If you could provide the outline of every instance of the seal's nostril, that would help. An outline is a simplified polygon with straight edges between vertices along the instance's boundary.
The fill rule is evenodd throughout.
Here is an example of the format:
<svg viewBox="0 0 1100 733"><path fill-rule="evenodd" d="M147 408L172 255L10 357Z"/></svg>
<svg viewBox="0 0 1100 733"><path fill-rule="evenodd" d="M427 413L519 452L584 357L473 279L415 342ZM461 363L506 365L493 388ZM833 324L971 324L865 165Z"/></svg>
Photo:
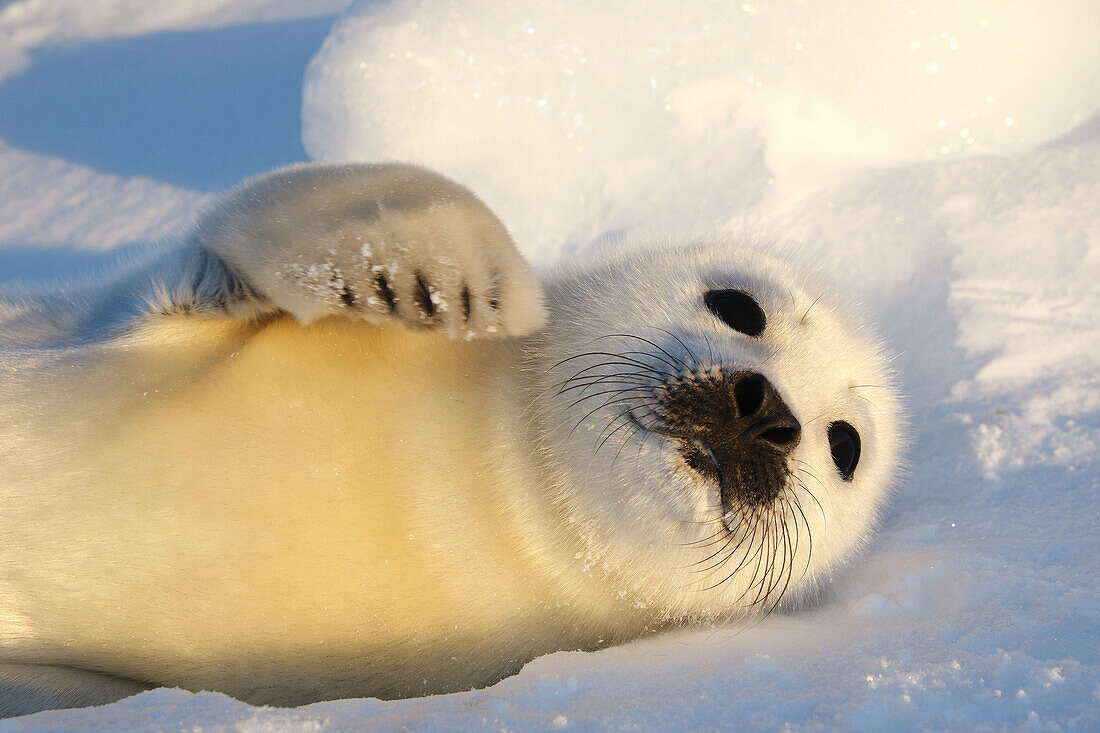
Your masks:
<svg viewBox="0 0 1100 733"><path fill-rule="evenodd" d="M762 440L772 444L782 450L791 449L799 442L800 436L800 428L796 426L778 426L766 430L760 433L758 437Z"/></svg>
<svg viewBox="0 0 1100 733"><path fill-rule="evenodd" d="M743 419L754 415L761 407L764 401L766 380L759 374L753 374L740 380L734 387L734 400L738 410L739 417Z"/></svg>

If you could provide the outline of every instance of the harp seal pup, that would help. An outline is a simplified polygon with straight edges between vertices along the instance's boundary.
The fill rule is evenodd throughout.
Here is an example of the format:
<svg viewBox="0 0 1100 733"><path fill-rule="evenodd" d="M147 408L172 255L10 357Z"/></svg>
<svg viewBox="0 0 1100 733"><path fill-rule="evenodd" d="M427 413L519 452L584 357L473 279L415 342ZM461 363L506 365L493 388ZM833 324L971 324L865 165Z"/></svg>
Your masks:
<svg viewBox="0 0 1100 733"><path fill-rule="evenodd" d="M892 482L898 453L898 407L889 366L876 340L837 309L832 298L785 263L727 240L620 247L534 276L495 216L468 190L423 168L388 164L291 166L251 180L224 197L180 245L72 287L5 295L0 316L0 709L5 715L107 702L155 685L217 690L252 703L287 706L347 696L405 697L488 686L542 653L617 644L673 625L742 618L810 598L865 541Z"/></svg>

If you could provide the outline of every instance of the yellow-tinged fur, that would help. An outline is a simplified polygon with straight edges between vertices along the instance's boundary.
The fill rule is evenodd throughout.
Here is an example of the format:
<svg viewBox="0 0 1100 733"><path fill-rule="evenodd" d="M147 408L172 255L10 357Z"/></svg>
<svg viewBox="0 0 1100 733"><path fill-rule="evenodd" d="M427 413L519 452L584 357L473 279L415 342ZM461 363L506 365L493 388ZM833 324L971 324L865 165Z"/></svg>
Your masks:
<svg viewBox="0 0 1100 733"><path fill-rule="evenodd" d="M289 704L344 694L394 696L462 689L495 681L538 653L565 647L590 648L634 614L578 576L563 580L548 567L575 550L557 534L550 491L517 493L515 487L546 486L526 417L515 411L515 395L529 389L511 341L464 342L403 329L330 319L305 327L285 317L249 326L205 316L164 316L90 357L58 354L58 363L7 377L52 404L30 423L19 419L26 443L52 446L51 452L5 450L0 470L4 522L0 595L0 633L7 659L72 665L157 684L216 689L257 702Z"/></svg>

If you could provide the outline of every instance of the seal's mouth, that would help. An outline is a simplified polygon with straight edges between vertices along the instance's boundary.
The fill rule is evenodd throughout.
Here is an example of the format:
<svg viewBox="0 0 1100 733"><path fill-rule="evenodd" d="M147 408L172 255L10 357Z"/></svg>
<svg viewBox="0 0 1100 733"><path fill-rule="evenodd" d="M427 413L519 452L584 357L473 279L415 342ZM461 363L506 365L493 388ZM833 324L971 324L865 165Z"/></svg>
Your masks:
<svg viewBox="0 0 1100 733"><path fill-rule="evenodd" d="M777 391L763 375L755 372L728 372L717 370L700 378L672 383L659 390L656 403L648 414L640 415L635 409L628 412L628 420L639 432L658 435L670 441L686 465L703 480L717 487L724 513L771 507L790 484L789 458L800 441L801 427Z"/></svg>

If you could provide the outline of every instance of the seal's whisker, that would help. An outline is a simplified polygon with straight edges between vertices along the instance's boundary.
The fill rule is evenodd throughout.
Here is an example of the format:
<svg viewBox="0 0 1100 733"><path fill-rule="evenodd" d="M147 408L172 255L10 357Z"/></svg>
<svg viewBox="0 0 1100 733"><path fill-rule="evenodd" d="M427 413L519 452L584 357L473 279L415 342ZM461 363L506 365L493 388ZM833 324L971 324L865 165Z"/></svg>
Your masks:
<svg viewBox="0 0 1100 733"><path fill-rule="evenodd" d="M662 373L656 374L648 372L639 372L633 364L610 359L592 364L577 371L568 377L552 384L551 387L558 387L587 378L596 378L618 374L624 376L630 376L642 380L649 380L656 385L667 380L667 375ZM600 372L596 370L605 368L620 369L623 371Z"/></svg>
<svg viewBox="0 0 1100 733"><path fill-rule="evenodd" d="M571 361L582 358L589 357L600 356L619 360L658 375L665 376L665 372L649 364L611 352L585 352L570 356L552 365L549 369L555 369Z"/></svg>
<svg viewBox="0 0 1100 733"><path fill-rule="evenodd" d="M770 362L779 352L773 349L772 353L761 362L761 366L762 366Z"/></svg>
<svg viewBox="0 0 1100 733"><path fill-rule="evenodd" d="M568 438L585 422L593 415L609 406L626 402L639 400L640 398L636 396L630 396L618 400L610 399L604 402L584 415L574 426L566 437ZM630 408L616 416L617 419L630 413Z"/></svg>
<svg viewBox="0 0 1100 733"><path fill-rule="evenodd" d="M593 455L597 454L599 451L614 434L626 427L630 427L631 423L629 421L625 421L601 439L593 453ZM624 412L619 415L616 420L628 414ZM614 425L614 421L610 424Z"/></svg>
<svg viewBox="0 0 1100 733"><path fill-rule="evenodd" d="M563 386L559 391L560 396L577 389L586 389L599 384L619 384L637 386L644 386L652 390L656 383L637 377L624 373L612 373L595 376L591 375L579 380L570 380L564 383L567 387Z"/></svg>
<svg viewBox="0 0 1100 733"><path fill-rule="evenodd" d="M593 451L588 463L586 470L586 476L585 480L587 480L599 451L610 438L621 429L632 425L631 421L624 421L619 426L614 428L608 435L601 440L598 435L599 443ZM609 419L607 426L602 430L606 431L609 428L615 425L615 423L623 417L632 411L629 409ZM570 430L570 435L573 433ZM601 436L604 434L601 431ZM577 426L572 429L575 430Z"/></svg>
<svg viewBox="0 0 1100 733"><path fill-rule="evenodd" d="M632 426L633 430L625 435L621 441L619 447L614 456L611 465L612 470L617 463L623 449L630 440L639 433L641 429L636 426ZM632 425L628 421L627 425Z"/></svg>
<svg viewBox="0 0 1100 733"><path fill-rule="evenodd" d="M751 580L745 594L754 588L758 588L753 600L747 604L751 607L758 604L766 586L777 549L773 544L768 553L762 552L773 538L774 530L774 523L770 516L762 521L765 530L761 540L757 563Z"/></svg>
<svg viewBox="0 0 1100 733"><path fill-rule="evenodd" d="M762 553L766 536L766 527L765 533L761 535L760 542L755 544L756 548L756 552L750 555L746 551L746 557L742 564L729 573L723 580L711 587L712 588L717 587L724 584L734 577L740 570L744 566L750 562L755 561L752 572L748 584L736 598L736 602L741 602L752 589L761 566ZM754 545L749 544L749 551Z"/></svg>
<svg viewBox="0 0 1100 733"><path fill-rule="evenodd" d="M609 372L599 373L595 372L584 375L578 374L550 387L545 394L551 389L558 388L556 395L560 395L572 390L577 385L588 386L592 384L597 384L606 379L618 379L640 385L648 385L653 390L666 381L648 374L625 371L623 372ZM601 364L600 366L612 366Z"/></svg>
<svg viewBox="0 0 1100 733"><path fill-rule="evenodd" d="M683 519L679 520L679 523L685 525L710 525L721 522L720 518L715 517L710 519L696 520ZM724 509L719 506L705 506L706 511L720 514L724 513ZM689 546L695 543L685 543L685 546Z"/></svg>
<svg viewBox="0 0 1100 733"><path fill-rule="evenodd" d="M592 393L581 397L573 401L567 408L571 408L579 405L586 401L608 395L614 395L621 396L629 393L642 391L647 393L649 388L636 386L635 387L615 388ZM604 402L599 407L603 407L609 404L614 404L611 402Z"/></svg>
<svg viewBox="0 0 1100 733"><path fill-rule="evenodd" d="M722 558L707 568L694 568L687 571L693 574L704 574L700 582L706 582L706 579L715 571L727 563L736 554L738 550L746 541L746 536L742 533L736 533L727 531L723 545L719 552L727 552ZM704 591L709 590L713 587L717 587L720 583L714 586L701 588L697 590ZM690 565L685 568L686 570L693 566Z"/></svg>
<svg viewBox="0 0 1100 733"><path fill-rule="evenodd" d="M704 568L697 568L694 566L709 562L717 556L725 552L731 545L737 543L736 536L732 534L728 534L725 541L720 548L706 558L702 560L689 564L685 569L692 573L707 573L721 566L728 560L728 556ZM735 545L734 551L737 549Z"/></svg>
<svg viewBox="0 0 1100 733"><path fill-rule="evenodd" d="M799 324L803 324L806 318L810 312L813 308L820 300L822 296L820 294L810 305L802 315L799 320Z"/></svg>
<svg viewBox="0 0 1100 733"><path fill-rule="evenodd" d="M618 354L606 353L586 353L584 354L578 354L575 358L590 357L594 358L603 357L598 360L581 368L573 374L574 377L604 366L619 366L628 367L637 371L639 364L634 360L622 357ZM666 371L647 364L641 364L645 369L645 373L654 373L663 379L666 375Z"/></svg>
<svg viewBox="0 0 1100 733"><path fill-rule="evenodd" d="M779 528L774 508L769 505L767 513L767 532L766 537L768 542L767 549L770 551L762 555L764 562L764 571L761 575L756 596L750 606L761 604L761 608L765 608L767 599L772 589L780 544Z"/></svg>
<svg viewBox="0 0 1100 733"><path fill-rule="evenodd" d="M745 543L747 537L743 536L739 537L731 533L729 542L723 549L728 549L728 552L722 558L707 569L693 570L688 572L697 573L705 573L701 582L705 582L716 572L730 561L737 553ZM713 585L699 589L701 592L711 590L724 584L729 578L727 578ZM737 572L735 568L734 573L731 573L730 577ZM750 540L749 549L752 546Z"/></svg>
<svg viewBox="0 0 1100 733"><path fill-rule="evenodd" d="M789 586L792 574L790 570L793 565L793 560L790 535L787 521L786 513L781 513L779 519L778 527L782 535L782 548L783 552L775 582L770 588L767 595L771 595L778 589L779 593L775 595L771 610L776 608L786 593Z"/></svg>
<svg viewBox="0 0 1100 733"><path fill-rule="evenodd" d="M707 568L696 568L696 566L702 565L708 562L721 553L733 542L737 541L737 535L722 524L720 530L714 534L710 536L711 541L705 544L695 543L691 543L685 546L694 546L702 549L723 542L723 546L707 557L684 566L685 570L693 568L690 572L706 572L722 564L727 560L723 560L718 563ZM716 537L721 538L717 540L712 540Z"/></svg>
<svg viewBox="0 0 1100 733"><path fill-rule="evenodd" d="M877 410L879 409L877 404L872 400L862 395L857 394L853 392L853 396L866 402Z"/></svg>
<svg viewBox="0 0 1100 733"><path fill-rule="evenodd" d="M827 517L823 507L813 492L803 480L799 485L813 501L817 506L821 515L823 524L827 530ZM795 471L801 474L807 475L819 483L822 489L826 489L824 485L818 477L810 470L803 468L796 468Z"/></svg>
<svg viewBox="0 0 1100 733"><path fill-rule="evenodd" d="M589 416L605 408L626 403L636 403L611 417L605 416L599 419L607 420L607 424L598 435L597 439L603 436L603 431L607 429L621 418L630 416L638 406L637 402L640 398L634 395L623 397L615 400L613 395L596 408L588 413ZM627 424L634 422L628 418Z"/></svg>
<svg viewBox="0 0 1100 733"><path fill-rule="evenodd" d="M607 335L600 338L622 337L639 340L653 347L661 352L669 360L661 359L655 355L649 355L660 360L662 361L676 372L684 366L682 360L678 359L662 347L650 340L638 335L621 333L616 333ZM623 353L646 353L642 352L631 351Z"/></svg>
<svg viewBox="0 0 1100 733"><path fill-rule="evenodd" d="M649 358L666 365L674 374L683 368L683 363L671 362L661 356L646 351L632 350L628 350L619 353L626 356L636 356Z"/></svg>
<svg viewBox="0 0 1100 733"><path fill-rule="evenodd" d="M824 417L824 412L808 420L802 422L802 428L805 429L805 427Z"/></svg>
<svg viewBox="0 0 1100 733"><path fill-rule="evenodd" d="M672 332L662 328L657 328L658 331L666 334L678 342L688 355L692 365L697 368L701 366L699 361L695 354L687 345L687 344Z"/></svg>
<svg viewBox="0 0 1100 733"><path fill-rule="evenodd" d="M812 477L822 489L826 488L823 482L810 470L813 467L809 463L793 457L789 459L794 463L805 468L800 468L794 469Z"/></svg>
<svg viewBox="0 0 1100 733"><path fill-rule="evenodd" d="M710 586L700 589L702 591L707 591L719 587L727 582L732 578L755 557L759 554L762 543L758 547L756 555L750 554L752 547L756 544L755 539L760 526L758 518L754 516L752 523L752 528L751 532L746 539L748 540L748 547L746 551L745 556L737 566L722 580ZM746 540L742 539L734 550L735 553ZM738 600L744 596L743 592Z"/></svg>
<svg viewBox="0 0 1100 733"><path fill-rule="evenodd" d="M790 503L801 518L803 523L806 528L807 546L807 552L806 559L800 580L805 576L809 569L813 553L813 533L810 528L808 520L800 505L796 498ZM796 532L797 530L797 520L796 522Z"/></svg>
<svg viewBox="0 0 1100 733"><path fill-rule="evenodd" d="M702 335L708 350L708 359L710 363L714 363L716 360L714 354L714 350L713 345L709 337L705 332Z"/></svg>
<svg viewBox="0 0 1100 733"><path fill-rule="evenodd" d="M729 532L722 524L721 528L706 537L686 543L677 543L678 546L688 548L705 548L725 539ZM708 522L700 522L684 520L683 523L698 524L708 524L714 522L721 524L719 520L712 520Z"/></svg>
<svg viewBox="0 0 1100 733"><path fill-rule="evenodd" d="M790 562L791 570L788 585L793 578L793 572L794 564L798 557L801 541L801 534L799 524L799 518L794 503L793 497L784 494L782 500L785 508L784 515L790 517L790 523L792 527L790 531L791 543L791 555ZM805 566L803 572L799 577L800 581L805 574Z"/></svg>

